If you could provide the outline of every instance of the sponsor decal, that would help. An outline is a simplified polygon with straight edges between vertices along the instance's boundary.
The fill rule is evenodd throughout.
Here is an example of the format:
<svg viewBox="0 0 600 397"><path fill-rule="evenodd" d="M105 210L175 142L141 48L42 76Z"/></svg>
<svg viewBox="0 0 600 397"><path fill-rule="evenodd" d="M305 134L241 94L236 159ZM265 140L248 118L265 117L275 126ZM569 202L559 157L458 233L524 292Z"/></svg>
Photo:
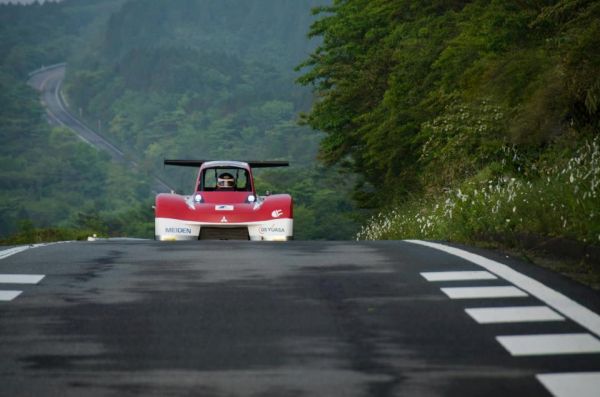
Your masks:
<svg viewBox="0 0 600 397"><path fill-rule="evenodd" d="M224 215L220 222L223 223L227 223L228 221L226 217Z"/></svg>
<svg viewBox="0 0 600 397"><path fill-rule="evenodd" d="M276 226L277 225L271 225L269 226L263 226L259 227L258 232L259 230L259 234L272 233L285 233L285 228Z"/></svg>
<svg viewBox="0 0 600 397"><path fill-rule="evenodd" d="M234 206L232 205L216 205L215 208L216 211L232 211L234 210Z"/></svg>
<svg viewBox="0 0 600 397"><path fill-rule="evenodd" d="M165 230L166 233L178 234L192 234L192 229L187 227L169 227L165 228Z"/></svg>
<svg viewBox="0 0 600 397"><path fill-rule="evenodd" d="M283 211L279 209L278 210L274 210L271 214L273 218L277 218L281 216L282 214L283 216Z"/></svg>

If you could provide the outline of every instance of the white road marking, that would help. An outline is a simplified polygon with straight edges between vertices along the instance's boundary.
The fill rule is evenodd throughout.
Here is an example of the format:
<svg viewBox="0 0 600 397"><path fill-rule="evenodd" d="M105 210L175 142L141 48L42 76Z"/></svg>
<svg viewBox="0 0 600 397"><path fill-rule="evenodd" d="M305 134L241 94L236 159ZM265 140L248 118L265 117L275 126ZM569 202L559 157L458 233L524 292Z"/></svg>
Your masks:
<svg viewBox="0 0 600 397"><path fill-rule="evenodd" d="M8 291L0 291L0 301L11 301L22 293L22 291L12 291L6 290Z"/></svg>
<svg viewBox="0 0 600 397"><path fill-rule="evenodd" d="M46 276L42 275L36 275L14 274L0 274L0 284L37 284Z"/></svg>
<svg viewBox="0 0 600 397"><path fill-rule="evenodd" d="M405 240L408 242L425 246L446 252L462 258L478 265L506 280L537 298L566 317L572 320L598 336L600 336L600 316L594 312L576 302L562 294L548 287L534 279L520 273L501 263L486 258L457 248L446 246L441 244L417 240Z"/></svg>
<svg viewBox="0 0 600 397"><path fill-rule="evenodd" d="M12 248L0 251L0 260L1 260L16 254L33 248L43 247L58 244L68 243L72 241L56 241L58 242L44 243L40 243L22 246Z"/></svg>
<svg viewBox="0 0 600 397"><path fill-rule="evenodd" d="M512 286L492 286L488 287L464 287L442 288L441 289L450 299L464 299L487 298L519 297L524 297L529 296L525 292Z"/></svg>
<svg viewBox="0 0 600 397"><path fill-rule="evenodd" d="M578 373L567 373L539 374L535 377L551 392L554 397L598 397L600 388L600 372L582 372Z"/></svg>
<svg viewBox="0 0 600 397"><path fill-rule="evenodd" d="M23 251L27 250L31 247L29 246L23 246L19 247L15 247L10 249L0 251L0 259L4 259L8 257Z"/></svg>
<svg viewBox="0 0 600 397"><path fill-rule="evenodd" d="M514 356L543 355L566 354L600 353L600 341L589 333L572 333L570 334L550 334L528 335L522 335L500 336L496 337L499 343Z"/></svg>
<svg viewBox="0 0 600 397"><path fill-rule="evenodd" d="M496 276L486 271L450 271L446 272L425 272L419 273L428 281L450 281L473 280L478 280L497 279Z"/></svg>
<svg viewBox="0 0 600 397"><path fill-rule="evenodd" d="M468 308L464 310L476 321L481 324L498 323L528 322L551 321L565 321L564 317L552 310L546 306L529 306L525 307L503 307L481 308Z"/></svg>

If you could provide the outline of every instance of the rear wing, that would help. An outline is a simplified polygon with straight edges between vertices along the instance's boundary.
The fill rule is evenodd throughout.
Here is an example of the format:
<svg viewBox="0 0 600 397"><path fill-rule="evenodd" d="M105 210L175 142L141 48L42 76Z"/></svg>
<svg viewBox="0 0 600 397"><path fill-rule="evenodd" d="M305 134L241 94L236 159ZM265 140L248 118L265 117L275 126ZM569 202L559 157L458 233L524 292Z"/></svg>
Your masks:
<svg viewBox="0 0 600 397"><path fill-rule="evenodd" d="M209 162L215 160L184 160L168 159L164 159L164 165L180 166L191 167L200 167L204 163ZM247 163L251 168L261 168L280 167L284 167L289 166L289 161L243 161L243 163Z"/></svg>

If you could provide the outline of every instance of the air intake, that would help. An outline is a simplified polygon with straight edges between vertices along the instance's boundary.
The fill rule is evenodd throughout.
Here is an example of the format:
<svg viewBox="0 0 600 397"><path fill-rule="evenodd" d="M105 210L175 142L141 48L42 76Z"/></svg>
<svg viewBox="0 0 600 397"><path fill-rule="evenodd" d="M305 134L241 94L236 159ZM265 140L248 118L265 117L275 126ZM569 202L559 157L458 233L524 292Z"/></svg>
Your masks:
<svg viewBox="0 0 600 397"><path fill-rule="evenodd" d="M228 228L224 227L201 227L199 238L199 240L249 240L249 235L247 227L232 227Z"/></svg>

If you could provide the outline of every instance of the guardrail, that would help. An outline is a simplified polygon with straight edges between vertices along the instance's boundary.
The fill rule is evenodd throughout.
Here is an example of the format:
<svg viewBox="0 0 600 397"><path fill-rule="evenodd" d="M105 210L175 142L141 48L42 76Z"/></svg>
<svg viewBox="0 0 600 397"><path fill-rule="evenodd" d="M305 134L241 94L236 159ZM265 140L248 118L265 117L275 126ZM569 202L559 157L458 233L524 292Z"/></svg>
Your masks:
<svg viewBox="0 0 600 397"><path fill-rule="evenodd" d="M28 73L28 77L30 77L36 74L49 70L57 68L66 66L67 64L64 62L60 63L59 63L46 66L42 66L39 68L33 71Z"/></svg>

